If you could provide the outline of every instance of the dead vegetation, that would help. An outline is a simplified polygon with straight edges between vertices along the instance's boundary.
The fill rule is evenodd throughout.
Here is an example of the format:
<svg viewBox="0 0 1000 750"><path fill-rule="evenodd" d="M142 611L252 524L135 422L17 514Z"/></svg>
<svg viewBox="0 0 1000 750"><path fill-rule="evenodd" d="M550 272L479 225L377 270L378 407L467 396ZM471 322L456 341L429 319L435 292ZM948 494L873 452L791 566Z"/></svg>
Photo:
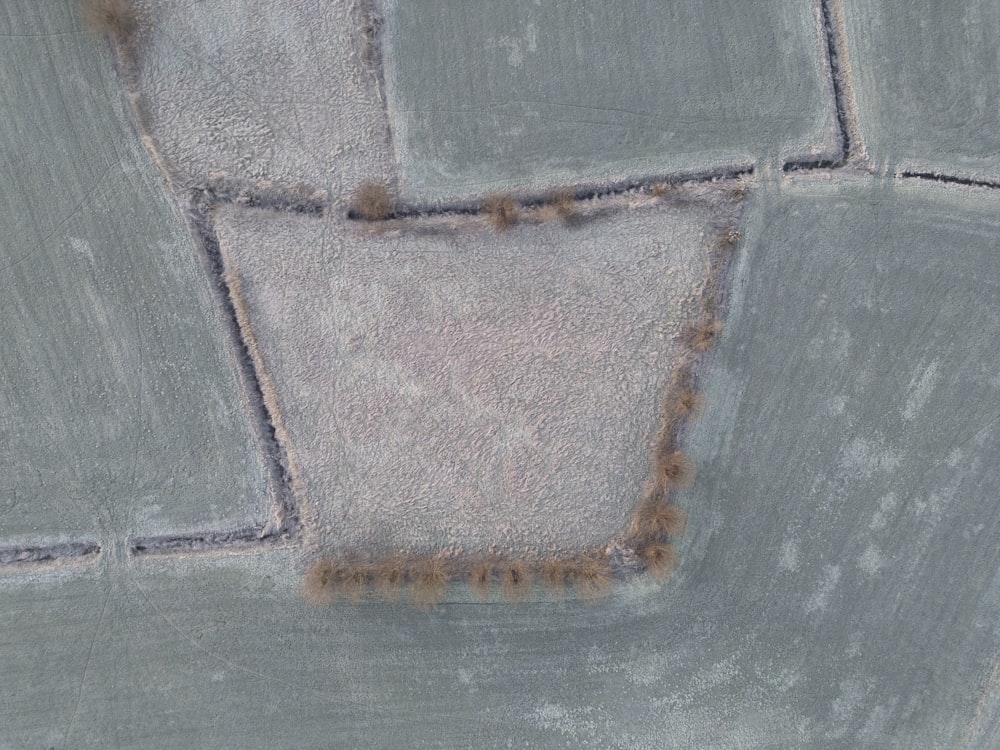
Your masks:
<svg viewBox="0 0 1000 750"><path fill-rule="evenodd" d="M722 322L716 318L710 317L697 324L688 327L682 337L684 343L693 351L699 353L706 351L713 346L723 327Z"/></svg>
<svg viewBox="0 0 1000 750"><path fill-rule="evenodd" d="M530 567L526 564L517 560L505 561L500 570L501 583L500 590L504 599L515 603L525 601L531 594L533 577Z"/></svg>
<svg viewBox="0 0 1000 750"><path fill-rule="evenodd" d="M408 572L410 599L415 606L425 610L435 608L444 600L451 577L451 573L444 559L440 556L419 559L411 565Z"/></svg>
<svg viewBox="0 0 1000 750"><path fill-rule="evenodd" d="M572 564L570 576L575 591L583 603L591 605L601 602L610 594L613 584L613 580L606 556L600 553L582 556Z"/></svg>
<svg viewBox="0 0 1000 750"><path fill-rule="evenodd" d="M81 17L87 29L92 33L99 36L108 36L119 45L123 45L131 39L137 30L139 17L132 0L80 0L80 11Z"/></svg>
<svg viewBox="0 0 1000 750"><path fill-rule="evenodd" d="M352 213L366 221L382 221L387 219L393 214L395 207L395 200L387 185L381 182L371 181L362 184L355 191L352 198Z"/></svg>
<svg viewBox="0 0 1000 750"><path fill-rule="evenodd" d="M331 560L322 559L313 562L307 569L303 586L303 595L307 603L315 605L328 605L332 603L335 596L339 570L337 563Z"/></svg>
<svg viewBox="0 0 1000 750"><path fill-rule="evenodd" d="M561 594L565 592L567 580L569 576L572 566L567 560L556 558L552 558L543 562L541 568L541 581L543 585L553 593Z"/></svg>
<svg viewBox="0 0 1000 750"><path fill-rule="evenodd" d="M661 580L669 578L676 566L677 560L676 550L670 545L656 542L652 542L641 547L638 551L638 555L645 565L648 572Z"/></svg>
<svg viewBox="0 0 1000 750"><path fill-rule="evenodd" d="M663 498L651 498L644 502L635 514L630 535L641 543L669 537L674 538L682 534L686 525L686 513L678 506Z"/></svg>
<svg viewBox="0 0 1000 750"><path fill-rule="evenodd" d="M407 562L402 555L397 554L384 559L374 564L372 576L375 589L386 603L396 603L400 600L405 581Z"/></svg>
<svg viewBox="0 0 1000 750"><path fill-rule="evenodd" d="M520 218L518 207L512 196L505 194L494 194L489 196L484 200L482 208L491 226L498 232L507 231L518 223Z"/></svg>
<svg viewBox="0 0 1000 750"><path fill-rule="evenodd" d="M667 487L675 489L686 489L692 484L695 472L694 464L685 454L680 451L675 450L657 457L655 469L656 478Z"/></svg>
<svg viewBox="0 0 1000 750"><path fill-rule="evenodd" d="M485 600L489 598L491 594L491 590L495 568L495 561L491 559L478 559L473 561L470 569L469 580L469 586L475 596L481 600Z"/></svg>
<svg viewBox="0 0 1000 750"><path fill-rule="evenodd" d="M542 221L560 220L566 226L572 225L577 215L576 206L576 194L571 188L559 188L550 192L540 210Z"/></svg>

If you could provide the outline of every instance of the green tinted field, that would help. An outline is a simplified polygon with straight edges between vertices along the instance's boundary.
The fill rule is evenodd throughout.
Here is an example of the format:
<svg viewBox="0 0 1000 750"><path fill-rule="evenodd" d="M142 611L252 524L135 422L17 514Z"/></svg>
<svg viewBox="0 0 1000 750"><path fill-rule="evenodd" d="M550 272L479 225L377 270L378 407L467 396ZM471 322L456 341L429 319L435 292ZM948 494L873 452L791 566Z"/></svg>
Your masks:
<svg viewBox="0 0 1000 750"><path fill-rule="evenodd" d="M1000 5L990 0L957 3L926 0L871 3L863 0L846 1L847 36L857 95L862 136L872 161L891 170L935 172L994 181L1000 179L1000 58L997 41L1000 36Z"/></svg>
<svg viewBox="0 0 1000 750"><path fill-rule="evenodd" d="M553 183L619 179L762 162L829 157L839 146L816 12L810 3L735 3L718 0L672 3L651 0L550 2L462 3L427 0L390 3L385 44L390 117L406 195L422 199L479 194L492 189L547 186Z"/></svg>
<svg viewBox="0 0 1000 750"><path fill-rule="evenodd" d="M108 534L155 534L232 527L262 520L269 512L263 469L255 451L234 359L204 271L180 216L130 127L108 45L80 32L78 22L65 3L6 3L0 14L0 73L4 118L0 134L0 156L5 182L0 195L0 319L4 320L0 356L0 547Z"/></svg>

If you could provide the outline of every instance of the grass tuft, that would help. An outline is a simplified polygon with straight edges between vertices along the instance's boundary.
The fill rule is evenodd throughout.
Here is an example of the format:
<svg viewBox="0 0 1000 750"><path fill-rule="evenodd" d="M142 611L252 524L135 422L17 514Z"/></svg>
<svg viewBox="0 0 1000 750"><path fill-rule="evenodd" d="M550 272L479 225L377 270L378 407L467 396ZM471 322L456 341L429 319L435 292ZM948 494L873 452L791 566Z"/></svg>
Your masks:
<svg viewBox="0 0 1000 750"><path fill-rule="evenodd" d="M693 462L683 453L675 450L665 455L658 457L656 462L655 471L658 479L670 488L683 489L690 487L694 479L695 469Z"/></svg>
<svg viewBox="0 0 1000 750"><path fill-rule="evenodd" d="M506 231L516 225L519 220L519 213L517 205L512 197L506 194L494 194L487 197L483 204L483 210L487 215L490 225L498 232Z"/></svg>
<svg viewBox="0 0 1000 750"><path fill-rule="evenodd" d="M469 579L469 586L475 596L481 600L485 600L490 597L495 567L495 561L491 559L478 559L473 562L470 570Z"/></svg>
<svg viewBox="0 0 1000 750"><path fill-rule="evenodd" d="M405 580L406 570L406 561L403 556L397 554L384 559L374 565L372 576L375 589L386 603L395 603L399 601Z"/></svg>
<svg viewBox="0 0 1000 750"><path fill-rule="evenodd" d="M550 192L542 209L544 220L558 219L566 226L572 225L576 215L576 194L571 188L559 188Z"/></svg>
<svg viewBox="0 0 1000 750"><path fill-rule="evenodd" d="M352 211L366 221L381 221L389 218L394 211L395 201L386 184L378 182L370 181L359 186L352 196Z"/></svg>
<svg viewBox="0 0 1000 750"><path fill-rule="evenodd" d="M364 563L352 562L344 565L340 578L340 591L347 600L352 603L359 603L364 597L368 588L370 577L369 566Z"/></svg>
<svg viewBox="0 0 1000 750"><path fill-rule="evenodd" d="M434 608L444 600L450 580L450 571L441 556L436 556L418 560L411 564L408 573L411 600L414 605L425 610Z"/></svg>
<svg viewBox="0 0 1000 750"><path fill-rule="evenodd" d="M680 417L688 419L697 419L704 411L706 405L706 401L703 395L691 389L686 389L679 394L676 401L676 408Z"/></svg>
<svg viewBox="0 0 1000 750"><path fill-rule="evenodd" d="M679 506L664 500L658 499L644 502L639 508L633 520L633 535L642 540L652 540L680 536L684 531L687 519L686 514Z"/></svg>
<svg viewBox="0 0 1000 750"><path fill-rule="evenodd" d="M603 601L611 592L613 580L606 556L602 554L595 554L581 557L572 568L571 577L576 592L584 604L592 605Z"/></svg>
<svg viewBox="0 0 1000 750"><path fill-rule="evenodd" d="M117 43L122 44L130 39L138 27L138 14L131 0L82 0L80 4L80 12L85 25L90 32L99 36L109 36Z"/></svg>
<svg viewBox="0 0 1000 750"><path fill-rule="evenodd" d="M722 322L717 319L709 318L696 325L690 326L686 330L683 336L684 343L695 352L704 352L711 348L715 342L723 327Z"/></svg>
<svg viewBox="0 0 1000 750"><path fill-rule="evenodd" d="M307 603L319 606L327 606L333 602L340 578L340 567L334 560L320 559L311 563L307 569L303 587L303 596Z"/></svg>
<svg viewBox="0 0 1000 750"><path fill-rule="evenodd" d="M541 570L541 580L544 586L554 593L564 593L571 566L566 560L555 558L547 559L542 565Z"/></svg>
<svg viewBox="0 0 1000 750"><path fill-rule="evenodd" d="M503 597L509 601L517 603L523 601L529 597L532 587L533 578L531 569L524 563L516 560L504 562L500 568L501 585L500 590Z"/></svg>
<svg viewBox="0 0 1000 750"><path fill-rule="evenodd" d="M648 571L658 579L665 580L670 576L676 567L678 557L675 548L669 545L655 542L643 546L638 553L645 564Z"/></svg>

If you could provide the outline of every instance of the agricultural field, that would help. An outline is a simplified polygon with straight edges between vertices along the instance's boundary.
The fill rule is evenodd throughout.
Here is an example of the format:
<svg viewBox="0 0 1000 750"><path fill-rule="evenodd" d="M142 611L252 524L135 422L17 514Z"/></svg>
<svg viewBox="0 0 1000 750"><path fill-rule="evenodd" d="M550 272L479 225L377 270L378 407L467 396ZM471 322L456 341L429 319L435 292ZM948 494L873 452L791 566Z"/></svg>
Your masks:
<svg viewBox="0 0 1000 750"><path fill-rule="evenodd" d="M91 3L90 26L79 2L15 0L0 8L0 162L8 179L0 194L0 354L0 748L711 748L997 748L1000 739L1000 233L996 164L997 10L986 0L941 9L931 3L779 2L600 3L196 0Z"/></svg>

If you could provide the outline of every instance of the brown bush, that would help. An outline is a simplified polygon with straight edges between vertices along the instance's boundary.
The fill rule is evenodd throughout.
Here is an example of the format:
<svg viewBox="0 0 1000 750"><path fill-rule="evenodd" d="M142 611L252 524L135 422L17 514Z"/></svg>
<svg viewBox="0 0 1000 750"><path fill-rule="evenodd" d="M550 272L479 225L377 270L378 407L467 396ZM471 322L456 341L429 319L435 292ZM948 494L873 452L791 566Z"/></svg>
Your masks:
<svg viewBox="0 0 1000 750"><path fill-rule="evenodd" d="M595 604L605 599L611 592L613 580L606 556L601 553L580 557L575 563L571 572L571 577L576 593L585 604Z"/></svg>
<svg viewBox="0 0 1000 750"><path fill-rule="evenodd" d="M422 609L434 608L444 600L450 580L450 572L443 559L439 555L415 561L409 568L408 575L410 582L410 597L414 605Z"/></svg>
<svg viewBox="0 0 1000 750"><path fill-rule="evenodd" d="M640 558L645 564L648 571L659 579L664 580L670 576L676 566L677 560L676 549L669 545L655 542L642 546L638 552Z"/></svg>
<svg viewBox="0 0 1000 750"><path fill-rule="evenodd" d="M693 419L700 417L704 410L706 401L703 395L693 390L685 390L678 394L676 401L676 408L679 415L684 418Z"/></svg>
<svg viewBox="0 0 1000 750"><path fill-rule="evenodd" d="M339 588L345 598L352 603L358 603L363 599L368 589L370 570L368 564L357 562L351 562L344 564L340 578Z"/></svg>
<svg viewBox="0 0 1000 750"><path fill-rule="evenodd" d="M512 197L506 194L494 194L487 197L483 204L483 210L486 214L490 224L497 231L505 231L516 225L519 220L519 213L517 205Z"/></svg>
<svg viewBox="0 0 1000 750"><path fill-rule="evenodd" d="M560 188L550 192L542 209L543 213L543 219L547 221L556 218L560 220L567 226L571 225L576 215L576 194L571 188Z"/></svg>
<svg viewBox="0 0 1000 750"><path fill-rule="evenodd" d="M500 567L501 595L507 600L513 602L522 602L530 596L533 578L531 568L520 560L505 561Z"/></svg>
<svg viewBox="0 0 1000 750"><path fill-rule="evenodd" d="M386 184L378 182L366 182L359 186L352 196L352 208L354 213L367 221L380 221L389 218L394 210L394 199Z"/></svg>
<svg viewBox="0 0 1000 750"><path fill-rule="evenodd" d="M541 580L545 587L556 593L561 593L565 591L566 584L570 568L570 563L564 559L552 558L543 562L541 569Z"/></svg>
<svg viewBox="0 0 1000 750"><path fill-rule="evenodd" d="M717 319L709 318L696 325L689 326L685 331L683 335L684 343L695 352L703 352L712 347L723 327L722 322Z"/></svg>
<svg viewBox="0 0 1000 750"><path fill-rule="evenodd" d="M692 484L695 473L694 463L683 453L677 450L656 457L655 473L658 481L662 482L666 487L678 489L688 488Z"/></svg>
<svg viewBox="0 0 1000 750"><path fill-rule="evenodd" d="M340 579L340 567L335 561L327 559L321 559L312 562L307 569L303 586L303 595L308 604L319 605L328 605L333 602Z"/></svg>
<svg viewBox="0 0 1000 750"><path fill-rule="evenodd" d="M678 506L663 500L654 499L643 503L638 510L633 520L631 535L640 540L656 540L665 537L677 537L683 533L686 525L686 513Z"/></svg>
<svg viewBox="0 0 1000 750"><path fill-rule="evenodd" d="M482 600L486 600L490 597L495 567L495 561L491 559L478 559L473 562L470 569L469 582L470 588L476 597Z"/></svg>
<svg viewBox="0 0 1000 750"><path fill-rule="evenodd" d="M650 189L652 196L658 198L665 196L671 189L671 185L666 182L659 182L653 184Z"/></svg>
<svg viewBox="0 0 1000 750"><path fill-rule="evenodd" d="M372 578L376 590L386 603L394 603L399 601L405 580L406 568L406 561L402 555L394 555L380 561L373 566Z"/></svg>
<svg viewBox="0 0 1000 750"><path fill-rule="evenodd" d="M100 36L109 36L117 43L121 44L130 39L137 29L138 25L138 14L131 0L81 0L80 7L81 16L85 25L90 32Z"/></svg>

